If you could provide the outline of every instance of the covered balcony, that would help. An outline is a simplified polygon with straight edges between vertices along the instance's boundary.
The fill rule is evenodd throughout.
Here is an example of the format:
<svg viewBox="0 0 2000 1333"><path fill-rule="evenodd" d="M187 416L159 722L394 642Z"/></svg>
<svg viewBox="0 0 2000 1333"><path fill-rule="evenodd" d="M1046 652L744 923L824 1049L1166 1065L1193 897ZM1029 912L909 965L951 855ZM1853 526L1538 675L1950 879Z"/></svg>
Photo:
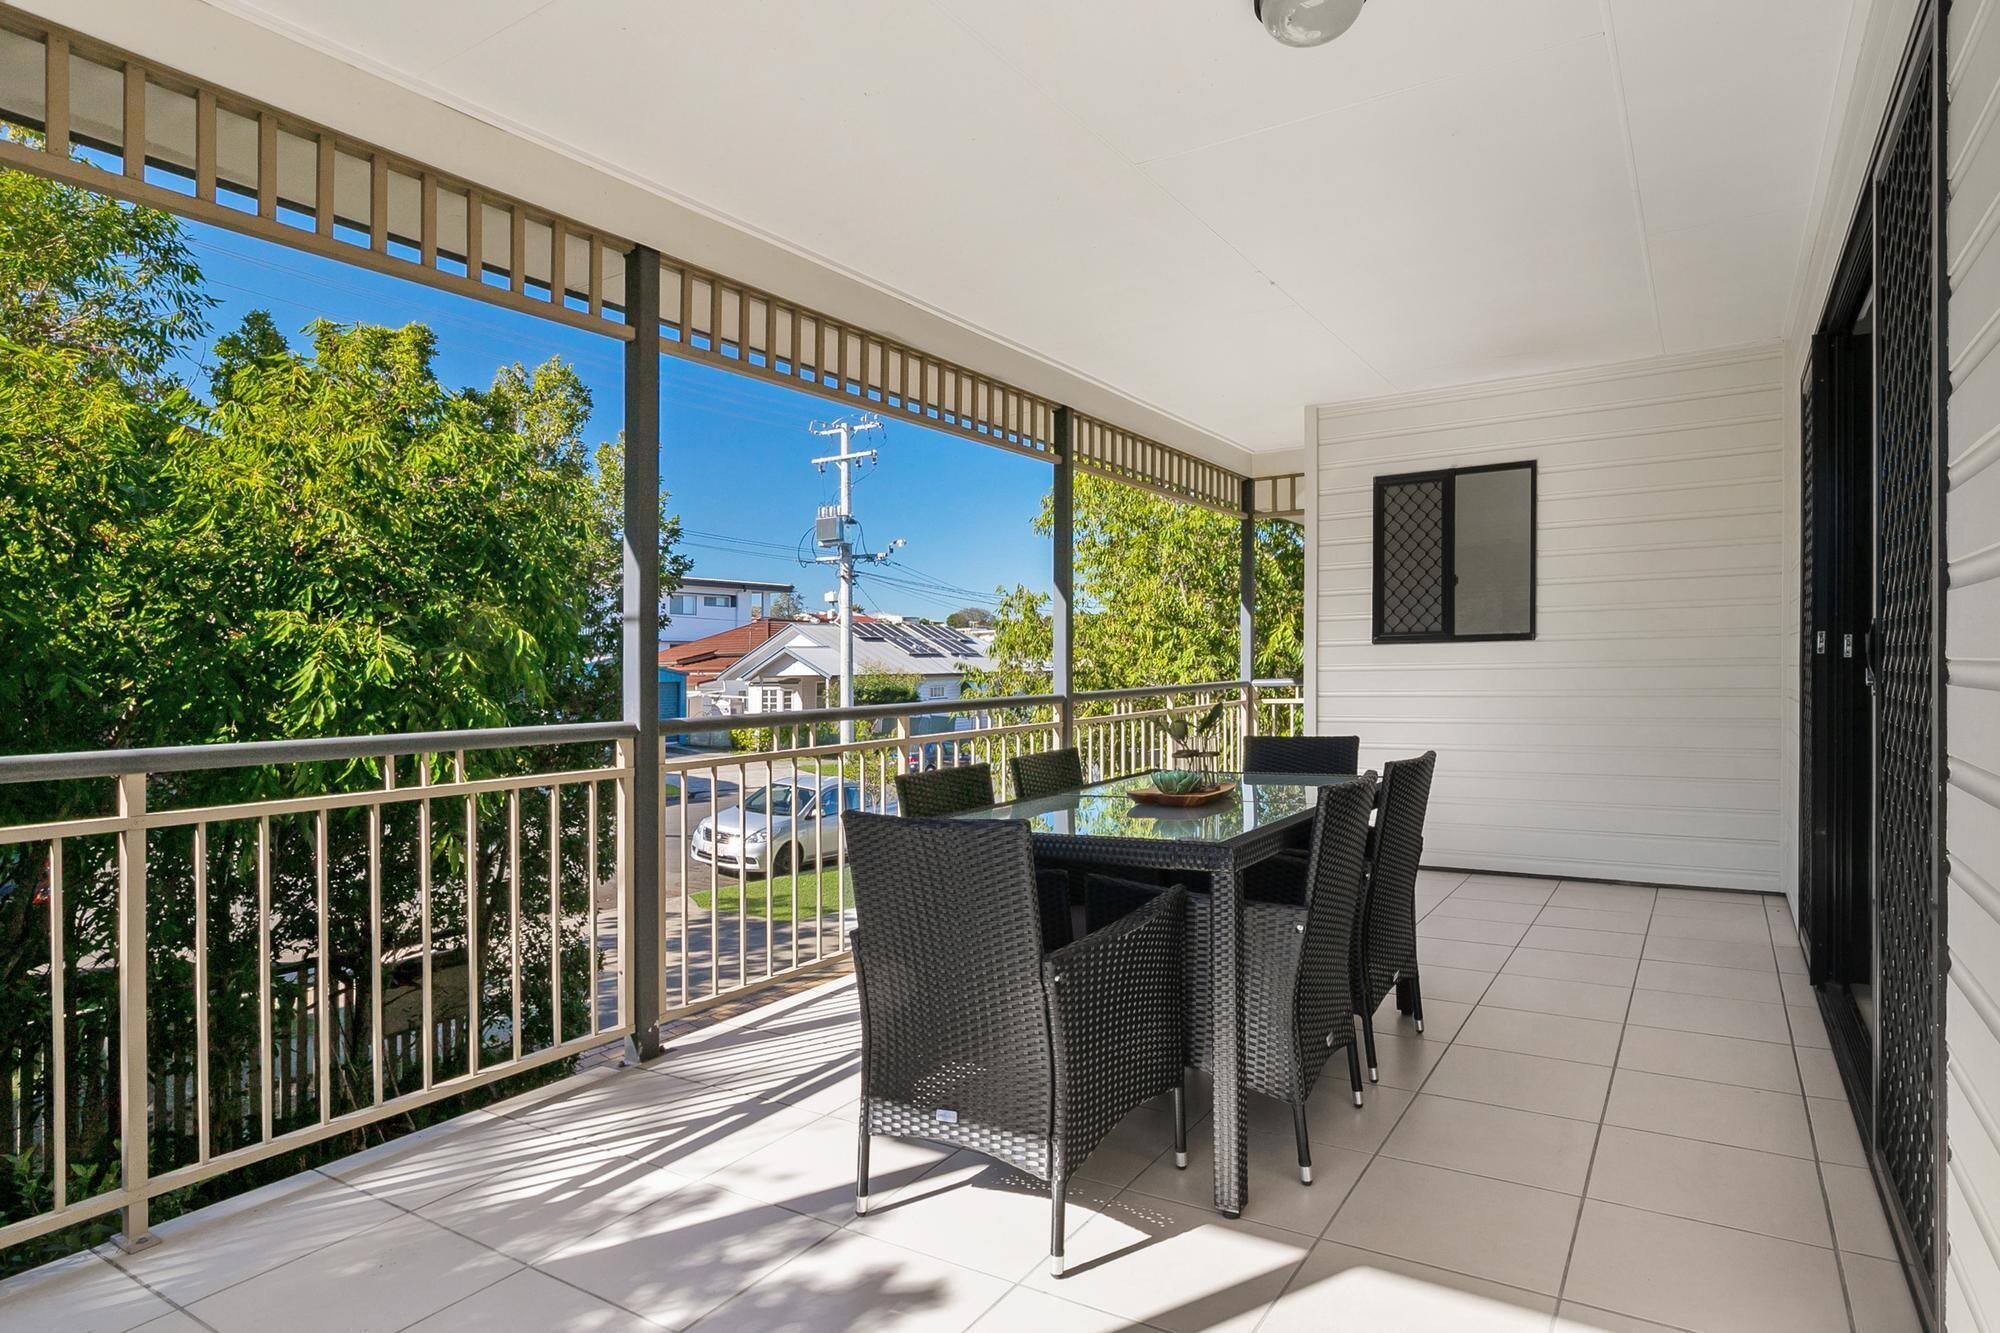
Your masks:
<svg viewBox="0 0 2000 1333"><path fill-rule="evenodd" d="M2000 1330L2000 555L2000 137L2000 4L1927 0L1133 0L736 5L18 0L0 6L0 170L406 284L597 347L621 417L597 579L577 673L615 703L419 728L207 744L0 745L0 958L15 1014L0 1026L0 1330L857 1329ZM1046 470L1047 594L965 691L799 710L784 685L737 683L728 712L662 707L668 493L701 459L666 367L693 366ZM1055 961L1132 928L1059 853L1097 836L1129 853L1120 885L1179 923L1172 985L1107 1002L1122 1024L1177 1023L1183 1086L1141 1100L1070 1166L1030 1172L939 1093L933 1137L864 1132L872 929L849 827L908 828L910 782L943 773L977 785L963 824L1020 826L1049 983L1028 1044L1064 1061ZM1334 1051L1318 1093L1263 1097L1250 1067L1259 1029L1304 1032L1309 963L1271 1001L1243 923L1264 906L1314 912L1339 860L1333 797L1365 783L1351 820ZM1151 504L1143 616L1114 634L1078 560L1096 487ZM1395 877L1395 767L1434 753L1406 868L1408 957L1373 992L1367 943ZM10 232L0 337L24 363L64 297L13 277L22 254L91 237L75 226ZM1186 769L1224 803L1208 817L1135 807L1122 780ZM23 456L136 402L68 400L0 442ZM1260 741L1352 738L1353 771L1259 768ZM986 883L928 866L943 936ZM935 972L966 985L995 955L971 924ZM28 550L19 495L0 494L0 555ZM9 683L23 737L56 682ZM1250 870L1282 864L1308 889L1258 898ZM928 463L939 493L980 484L941 450ZM366 634L328 641L327 673L368 658ZM1036 760L1072 773L1054 796L1027 789ZM852 556L843 497L818 545ZM757 634L741 675L786 650ZM398 494L451 491L444 467Z"/></svg>

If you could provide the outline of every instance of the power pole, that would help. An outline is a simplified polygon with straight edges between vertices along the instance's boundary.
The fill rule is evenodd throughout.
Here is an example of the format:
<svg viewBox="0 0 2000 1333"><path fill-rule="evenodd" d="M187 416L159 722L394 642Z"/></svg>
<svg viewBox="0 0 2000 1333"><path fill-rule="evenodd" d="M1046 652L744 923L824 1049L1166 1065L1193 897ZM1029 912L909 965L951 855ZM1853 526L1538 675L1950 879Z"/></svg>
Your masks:
<svg viewBox="0 0 2000 1333"><path fill-rule="evenodd" d="M854 648L853 593L856 564L885 562L902 541L892 542L890 549L875 553L856 553L849 529L857 525L852 500L854 468L879 457L875 449L854 450L851 437L863 432L881 429L882 423L872 415L864 415L857 421L814 422L810 428L812 434L825 438L838 437L841 452L812 460L822 473L829 464L839 468L839 500L836 506L821 506L815 525L816 546L830 552L816 557L816 563L836 565L838 576L837 612L840 629L839 647L840 707L846 709L854 706ZM854 740L854 721L844 718L840 723L840 741L846 745Z"/></svg>

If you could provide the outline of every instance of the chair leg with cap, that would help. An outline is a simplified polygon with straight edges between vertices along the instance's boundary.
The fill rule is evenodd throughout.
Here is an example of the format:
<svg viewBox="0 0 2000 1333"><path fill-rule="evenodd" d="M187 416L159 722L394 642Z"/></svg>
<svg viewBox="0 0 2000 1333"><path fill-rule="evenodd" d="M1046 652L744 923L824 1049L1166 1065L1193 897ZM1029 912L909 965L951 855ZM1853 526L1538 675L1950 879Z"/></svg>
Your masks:
<svg viewBox="0 0 2000 1333"><path fill-rule="evenodd" d="M1054 1278L1062 1278L1065 1274L1065 1208L1066 1180L1059 1171L1052 1177L1051 1184L1052 1208L1051 1223L1050 1272Z"/></svg>
<svg viewBox="0 0 2000 1333"><path fill-rule="evenodd" d="M1300 1179L1304 1185L1312 1185L1313 1177L1304 1098L1293 1099L1292 1105L1294 1120Z"/></svg>
<svg viewBox="0 0 2000 1333"><path fill-rule="evenodd" d="M1182 1082L1171 1089L1171 1097L1174 1126L1174 1142L1175 1162L1177 1169L1186 1169L1188 1164L1185 1080L1184 1074Z"/></svg>
<svg viewBox="0 0 2000 1333"><path fill-rule="evenodd" d="M1363 1104L1363 1083L1358 1049L1354 1043L1350 1042L1347 1048L1347 1054L1354 1105L1360 1108Z"/></svg>
<svg viewBox="0 0 2000 1333"><path fill-rule="evenodd" d="M857 1176L855 1209L856 1215L866 1215L869 1204L869 1158L870 1136L864 1128L859 1134L857 1157Z"/></svg>
<svg viewBox="0 0 2000 1333"><path fill-rule="evenodd" d="M1420 978L1412 975L1408 980L1411 997L1411 1011L1414 1019L1416 1031L1420 1034L1424 1032L1424 1022Z"/></svg>
<svg viewBox="0 0 2000 1333"><path fill-rule="evenodd" d="M1370 1019L1363 1017L1362 1028L1369 1078L1370 1082L1379 1082L1375 1036Z"/></svg>

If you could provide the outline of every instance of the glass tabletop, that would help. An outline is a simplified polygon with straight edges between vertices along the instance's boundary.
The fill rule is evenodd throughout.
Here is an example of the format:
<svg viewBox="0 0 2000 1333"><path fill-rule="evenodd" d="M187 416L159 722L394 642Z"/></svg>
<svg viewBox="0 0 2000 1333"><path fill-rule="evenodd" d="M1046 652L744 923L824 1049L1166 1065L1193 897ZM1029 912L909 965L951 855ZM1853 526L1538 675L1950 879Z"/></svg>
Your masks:
<svg viewBox="0 0 2000 1333"><path fill-rule="evenodd" d="M1167 807L1142 804L1128 794L1133 788L1150 785L1152 773L1126 776L1046 798L1018 802L965 813L958 818L1024 820L1038 833L1177 841L1226 842L1249 831L1311 810L1322 787L1358 780L1355 775L1318 774L1220 773L1218 779L1235 785L1229 793L1198 807Z"/></svg>

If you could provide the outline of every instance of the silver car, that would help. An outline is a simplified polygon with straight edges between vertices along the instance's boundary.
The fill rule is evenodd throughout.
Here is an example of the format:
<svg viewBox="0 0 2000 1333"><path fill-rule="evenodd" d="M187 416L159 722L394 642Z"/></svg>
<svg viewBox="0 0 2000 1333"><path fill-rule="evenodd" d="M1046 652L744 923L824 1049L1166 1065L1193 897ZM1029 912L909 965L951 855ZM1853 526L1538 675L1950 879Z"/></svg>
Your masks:
<svg viewBox="0 0 2000 1333"><path fill-rule="evenodd" d="M693 832L690 853L695 861L760 874L777 874L833 856L839 848L841 814L845 811L863 809L861 786L857 782L799 776L750 790L739 803L702 818Z"/></svg>

